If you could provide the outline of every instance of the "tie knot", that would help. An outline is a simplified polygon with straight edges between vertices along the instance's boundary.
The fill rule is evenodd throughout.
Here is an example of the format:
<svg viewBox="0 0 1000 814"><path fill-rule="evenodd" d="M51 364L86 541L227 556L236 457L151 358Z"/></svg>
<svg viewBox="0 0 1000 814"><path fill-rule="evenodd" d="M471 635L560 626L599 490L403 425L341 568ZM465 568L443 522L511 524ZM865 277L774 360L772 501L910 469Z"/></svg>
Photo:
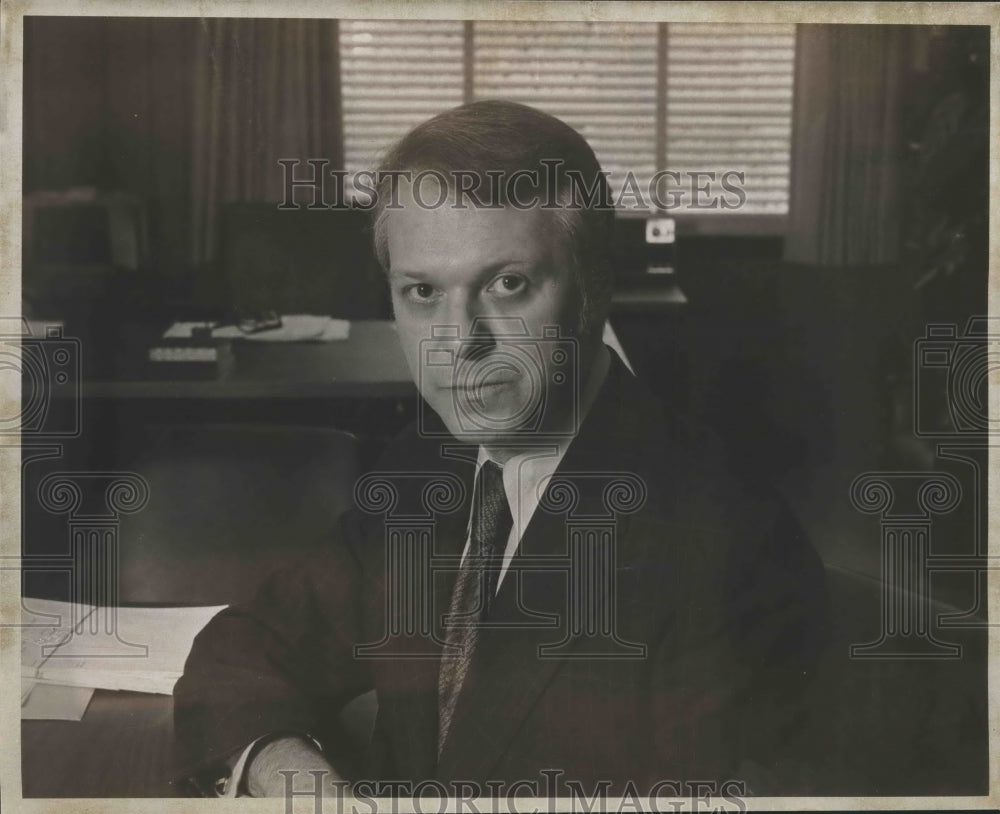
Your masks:
<svg viewBox="0 0 1000 814"><path fill-rule="evenodd" d="M489 495L503 493L504 489L503 484L503 468L494 461L487 459L483 464L480 471L480 475L482 479L483 489L484 495Z"/></svg>
<svg viewBox="0 0 1000 814"><path fill-rule="evenodd" d="M473 514L473 551L476 555L489 557L503 552L512 523L511 513L504 487L502 466L487 459L480 468Z"/></svg>

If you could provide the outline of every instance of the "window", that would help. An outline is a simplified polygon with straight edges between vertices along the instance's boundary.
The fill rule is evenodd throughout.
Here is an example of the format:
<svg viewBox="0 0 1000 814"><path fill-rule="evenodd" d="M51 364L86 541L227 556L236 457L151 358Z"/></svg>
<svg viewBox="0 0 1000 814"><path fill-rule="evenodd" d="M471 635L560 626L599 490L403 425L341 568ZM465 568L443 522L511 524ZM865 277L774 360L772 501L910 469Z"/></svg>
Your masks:
<svg viewBox="0 0 1000 814"><path fill-rule="evenodd" d="M657 77L657 26L619 23L594 24L569 22L539 24L519 22L476 22L474 29L473 93L475 98L506 98L536 107L560 118L583 134L597 155L617 197L628 170L638 177L649 180L656 170Z"/></svg>
<svg viewBox="0 0 1000 814"><path fill-rule="evenodd" d="M578 129L595 149L617 197L630 173L642 195L621 198L627 208L656 207L648 192L651 179L658 170L672 171L658 185L658 201L681 202L675 213L683 217L695 184L704 185L714 173L713 189L724 173L746 196L737 208L699 208L695 214L780 215L787 214L795 44L795 25L451 21L346 21L340 23L346 170L373 169L384 149L416 123L472 98L507 98L544 109Z"/></svg>
<svg viewBox="0 0 1000 814"><path fill-rule="evenodd" d="M748 199L740 211L747 214L787 214L795 47L794 25L742 25L672 24L667 27L666 58L666 162L669 169L682 173L708 171L720 175L730 169L746 173L743 188Z"/></svg>
<svg viewBox="0 0 1000 814"><path fill-rule="evenodd" d="M464 97L464 24L459 21L369 21L343 20L339 23L345 164L348 173L375 168L382 152L415 125L446 109L462 104Z"/></svg>

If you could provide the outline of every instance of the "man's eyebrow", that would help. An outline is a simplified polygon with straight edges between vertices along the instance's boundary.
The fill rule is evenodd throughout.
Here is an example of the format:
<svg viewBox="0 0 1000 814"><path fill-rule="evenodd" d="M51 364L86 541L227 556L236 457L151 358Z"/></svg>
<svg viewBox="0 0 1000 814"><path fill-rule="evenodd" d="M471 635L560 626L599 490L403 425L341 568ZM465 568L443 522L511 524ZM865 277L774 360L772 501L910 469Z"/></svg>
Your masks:
<svg viewBox="0 0 1000 814"><path fill-rule="evenodd" d="M389 277L403 277L420 281L427 279L430 273L423 272L416 270L412 271L406 270L402 270L391 268L389 272Z"/></svg>
<svg viewBox="0 0 1000 814"><path fill-rule="evenodd" d="M492 263L478 270L474 275L474 279L481 281L485 278L492 277L507 269L518 268L522 270L529 270L542 264L534 264L527 260L512 258ZM434 272L417 269L400 269L390 268L389 276L395 278L405 278L420 281L427 281L435 277Z"/></svg>

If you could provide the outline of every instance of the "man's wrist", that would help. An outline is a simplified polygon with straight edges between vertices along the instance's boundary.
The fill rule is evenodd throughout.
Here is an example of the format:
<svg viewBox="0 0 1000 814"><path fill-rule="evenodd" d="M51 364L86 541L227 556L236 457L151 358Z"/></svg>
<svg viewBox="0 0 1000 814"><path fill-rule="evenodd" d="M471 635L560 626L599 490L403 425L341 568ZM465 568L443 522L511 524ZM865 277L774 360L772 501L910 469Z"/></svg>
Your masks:
<svg viewBox="0 0 1000 814"><path fill-rule="evenodd" d="M263 739L254 745L245 765L243 791L251 797L270 797L283 796L286 791L286 778L281 771L293 771L303 773L318 771L333 774L332 768L326 760L318 743L307 735L283 734Z"/></svg>

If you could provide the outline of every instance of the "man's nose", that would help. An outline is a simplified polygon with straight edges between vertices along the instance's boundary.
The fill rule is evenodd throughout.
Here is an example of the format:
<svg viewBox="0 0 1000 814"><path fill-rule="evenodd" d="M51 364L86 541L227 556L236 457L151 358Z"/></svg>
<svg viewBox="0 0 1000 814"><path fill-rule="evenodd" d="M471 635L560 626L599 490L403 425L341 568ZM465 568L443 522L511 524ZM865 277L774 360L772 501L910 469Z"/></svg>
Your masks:
<svg viewBox="0 0 1000 814"><path fill-rule="evenodd" d="M495 347L498 330L494 323L496 319L484 311L474 296L451 298L447 318L450 324L450 332L457 344L456 354L459 359L474 359L487 353Z"/></svg>
<svg viewBox="0 0 1000 814"><path fill-rule="evenodd" d="M490 352L496 345L496 330L488 318L474 317L463 329L460 334L460 342L457 353L459 358L468 360L480 357Z"/></svg>

